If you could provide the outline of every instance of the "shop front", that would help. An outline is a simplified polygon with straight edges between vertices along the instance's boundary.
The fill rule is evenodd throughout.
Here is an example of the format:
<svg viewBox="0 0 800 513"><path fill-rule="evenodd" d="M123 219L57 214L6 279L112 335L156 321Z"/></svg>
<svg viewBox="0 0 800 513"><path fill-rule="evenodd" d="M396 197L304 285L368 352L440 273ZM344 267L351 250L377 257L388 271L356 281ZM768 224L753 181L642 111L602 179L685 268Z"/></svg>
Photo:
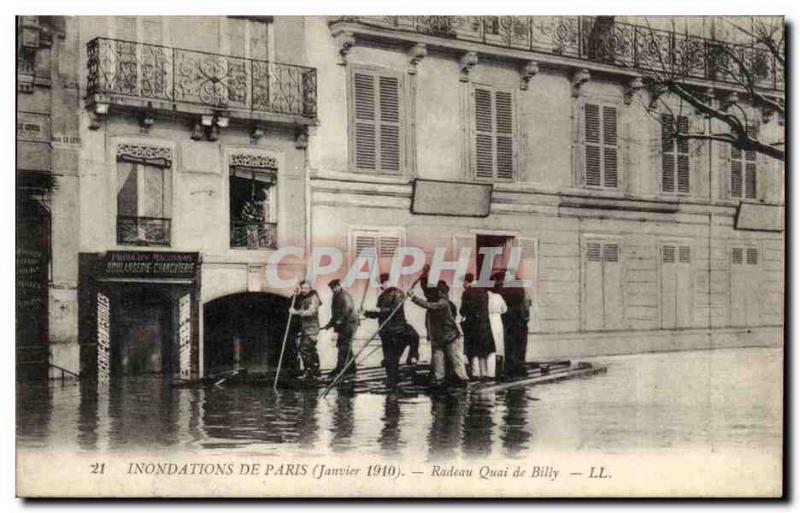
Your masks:
<svg viewBox="0 0 800 513"><path fill-rule="evenodd" d="M82 374L97 377L99 382L117 377L150 375L185 379L198 375L198 322L200 282L199 277L199 254L185 252L111 251L103 255L82 255L81 304L81 346Z"/></svg>

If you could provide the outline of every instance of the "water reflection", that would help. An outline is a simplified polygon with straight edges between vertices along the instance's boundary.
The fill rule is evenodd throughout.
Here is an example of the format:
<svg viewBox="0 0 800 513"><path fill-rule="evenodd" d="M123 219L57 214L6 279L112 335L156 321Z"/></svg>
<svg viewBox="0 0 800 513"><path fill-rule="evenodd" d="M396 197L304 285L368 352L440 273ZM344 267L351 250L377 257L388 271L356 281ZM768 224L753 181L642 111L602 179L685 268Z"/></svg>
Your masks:
<svg viewBox="0 0 800 513"><path fill-rule="evenodd" d="M67 386L17 385L17 439L20 447L68 447L88 451L165 448L227 452L244 450L261 454L286 454L287 450L313 453L340 452L417 455L433 459L523 456L540 449L579 450L583 448L613 450L731 444L779 447L782 439L780 401L775 399L781 388L780 353L773 350L755 349L629 356L603 359L613 364L607 375L543 386L481 395L460 388L433 395L408 396L360 394L339 390L320 400L318 390L282 390L276 394L269 388L238 386L176 389L157 377L125 378L99 387L88 382Z"/></svg>

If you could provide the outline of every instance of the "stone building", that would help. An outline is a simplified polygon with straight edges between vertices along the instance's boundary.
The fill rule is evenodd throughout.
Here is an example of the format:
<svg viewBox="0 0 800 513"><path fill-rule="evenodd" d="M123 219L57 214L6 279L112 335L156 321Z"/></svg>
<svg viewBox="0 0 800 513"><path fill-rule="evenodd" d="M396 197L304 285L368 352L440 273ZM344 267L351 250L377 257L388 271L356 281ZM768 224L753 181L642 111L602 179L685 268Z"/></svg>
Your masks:
<svg viewBox="0 0 800 513"><path fill-rule="evenodd" d="M736 82L713 67L713 51L724 47L753 65L760 92L783 99L783 79L770 54L755 49L730 23L708 19L624 19L609 17L400 17L360 16L307 19L306 51L320 78L320 126L314 129L309 148L311 238L315 245L332 245L348 250L350 260L365 246L377 246L380 255L389 256L397 245L451 248L453 260L459 248L522 247L522 272L532 279L528 358L781 343L783 327L783 162L750 152L738 152L726 143L675 139L669 127L712 135L725 127L669 96L657 102L642 85L653 74L669 72L710 95L715 105L742 111L767 141L783 140L783 119L755 107ZM418 309L408 307L418 327L424 330ZM499 269L508 264L509 250L494 263Z"/></svg>
<svg viewBox="0 0 800 513"><path fill-rule="evenodd" d="M758 88L771 98L784 99L782 74L738 34L707 20L567 17L230 17L20 17L18 23L18 190L30 191L18 205L18 299L33 308L27 325L18 328L18 360L46 362L88 377L148 373L194 376L237 366L274 366L286 317L288 291L275 289L266 277L268 259L279 248L333 246L344 250L349 264L361 250L373 248L384 266L398 246L447 247L452 259L462 248L504 247L495 268L507 267L512 247L522 248L521 274L532 280L528 358L783 343L783 162L721 143L675 138L669 128L713 135L723 127L671 97L657 103L641 86L657 58L681 65L687 84L707 92L717 106L745 111L755 131L774 140L783 138L782 118L754 108L739 86L713 70L709 52L723 44L759 64ZM324 367L335 362L335 348L325 334L319 344ZM315 284L323 299L322 322L330 313L329 277ZM284 259L278 269L283 275L304 271L303 261ZM424 336L422 312L407 305L407 315ZM358 302L371 307L375 294L351 290ZM376 327L366 321L358 333L362 339Z"/></svg>

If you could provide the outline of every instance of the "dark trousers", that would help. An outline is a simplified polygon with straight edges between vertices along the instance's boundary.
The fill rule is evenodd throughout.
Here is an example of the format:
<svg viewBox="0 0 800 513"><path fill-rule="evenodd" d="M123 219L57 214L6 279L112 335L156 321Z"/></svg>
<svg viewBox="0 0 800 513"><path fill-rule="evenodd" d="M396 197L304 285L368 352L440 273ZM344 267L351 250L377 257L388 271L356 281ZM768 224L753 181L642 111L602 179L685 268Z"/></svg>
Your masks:
<svg viewBox="0 0 800 513"><path fill-rule="evenodd" d="M399 381L399 361L405 346L404 339L396 334L389 334L385 335L381 335L381 340L384 364L386 373L386 381L387 387L393 387L397 385Z"/></svg>
<svg viewBox="0 0 800 513"><path fill-rule="evenodd" d="M525 367L527 348L527 321L520 319L514 319L506 322L505 329L505 372L511 374L517 374L525 372Z"/></svg>
<svg viewBox="0 0 800 513"><path fill-rule="evenodd" d="M304 370L307 374L314 375L319 374L319 357L317 351L317 335L301 334L298 350L303 363Z"/></svg>
<svg viewBox="0 0 800 513"><path fill-rule="evenodd" d="M338 374L353 357L352 342L353 332L348 330L338 333L337 331L337 363L333 373ZM354 374L356 371L356 365L354 361L347 368L346 374Z"/></svg>

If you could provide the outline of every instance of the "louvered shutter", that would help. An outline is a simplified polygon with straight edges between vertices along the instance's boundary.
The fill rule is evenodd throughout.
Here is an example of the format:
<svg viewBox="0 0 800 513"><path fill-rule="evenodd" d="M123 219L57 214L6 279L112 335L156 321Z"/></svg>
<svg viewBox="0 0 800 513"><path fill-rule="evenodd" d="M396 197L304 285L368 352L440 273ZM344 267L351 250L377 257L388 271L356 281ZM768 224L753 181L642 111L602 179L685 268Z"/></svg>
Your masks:
<svg viewBox="0 0 800 513"><path fill-rule="evenodd" d="M379 237L379 251L378 253L381 258L392 259L401 243L401 239L399 235L384 235Z"/></svg>
<svg viewBox="0 0 800 513"><path fill-rule="evenodd" d="M743 264L743 249L741 248L732 248L732 263L735 264L740 265L738 264Z"/></svg>
<svg viewBox="0 0 800 513"><path fill-rule="evenodd" d="M601 158L600 123L600 110L599 106L592 104L586 104L584 112L585 120L585 183L589 186L600 186L602 169Z"/></svg>
<svg viewBox="0 0 800 513"><path fill-rule="evenodd" d="M375 92L375 76L359 73L354 73L354 82L355 122L355 141L356 165L357 169L376 170L376 135L377 129L376 125Z"/></svg>
<svg viewBox="0 0 800 513"><path fill-rule="evenodd" d="M382 171L399 172L400 168L400 108L399 83L397 78L381 76L379 80L380 88L379 101L380 123L380 166Z"/></svg>
<svg viewBox="0 0 800 513"><path fill-rule="evenodd" d="M378 243L377 236L361 233L353 235L353 241L354 257L363 256L369 258L374 258L377 253Z"/></svg>
<svg viewBox="0 0 800 513"><path fill-rule="evenodd" d="M687 194L690 192L690 164L689 141L683 137L679 137L675 142L677 157L677 192ZM689 133L689 119L685 116L679 116L677 125L678 133L685 135Z"/></svg>
<svg viewBox="0 0 800 513"><path fill-rule="evenodd" d="M401 169L402 134L401 119L401 99L400 82L397 77L371 74L360 72L353 74L354 91L355 161L356 169L396 173Z"/></svg>
<svg viewBox="0 0 800 513"><path fill-rule="evenodd" d="M757 194L757 155L755 151L747 150L744 154L744 197L748 199L755 199ZM758 127L753 125L749 125L746 128L749 137L758 140Z"/></svg>
<svg viewBox="0 0 800 513"><path fill-rule="evenodd" d="M691 250L689 246L679 246L679 263L691 263Z"/></svg>
<svg viewBox="0 0 800 513"><path fill-rule="evenodd" d="M613 107L603 106L603 149L604 153L603 166L604 177L603 184L606 188L616 188L618 184L618 165L617 142L617 109Z"/></svg>
<svg viewBox="0 0 800 513"><path fill-rule="evenodd" d="M672 115L668 114L662 114L660 118L661 126L662 158L662 171L661 188L662 192L669 193L675 192L675 163L674 126L674 119Z"/></svg>
<svg viewBox="0 0 800 513"><path fill-rule="evenodd" d="M675 255L676 251L676 246L666 245L662 247L662 263L675 263L676 259Z"/></svg>
<svg viewBox="0 0 800 513"><path fill-rule="evenodd" d="M514 175L514 137L513 98L510 92L499 91L486 87L475 87L474 91L475 171L475 176L479 178L507 180L512 180Z"/></svg>
<svg viewBox="0 0 800 513"><path fill-rule="evenodd" d="M475 142L476 176L479 178L492 178L494 174L493 129L492 100L492 95L490 90L481 88L476 88L474 93L475 109Z"/></svg>
<svg viewBox="0 0 800 513"><path fill-rule="evenodd" d="M749 265L757 265L758 263L758 252L757 248L747 248L746 257L748 266Z"/></svg>
<svg viewBox="0 0 800 513"><path fill-rule="evenodd" d="M584 109L584 135L585 157L584 167L585 175L585 185L594 187L617 188L618 184L618 131L617 108L609 106L601 106L594 104L585 104Z"/></svg>
<svg viewBox="0 0 800 513"><path fill-rule="evenodd" d="M497 178L507 180L513 179L513 117L512 98L509 92L495 91L496 131L496 140Z"/></svg>

